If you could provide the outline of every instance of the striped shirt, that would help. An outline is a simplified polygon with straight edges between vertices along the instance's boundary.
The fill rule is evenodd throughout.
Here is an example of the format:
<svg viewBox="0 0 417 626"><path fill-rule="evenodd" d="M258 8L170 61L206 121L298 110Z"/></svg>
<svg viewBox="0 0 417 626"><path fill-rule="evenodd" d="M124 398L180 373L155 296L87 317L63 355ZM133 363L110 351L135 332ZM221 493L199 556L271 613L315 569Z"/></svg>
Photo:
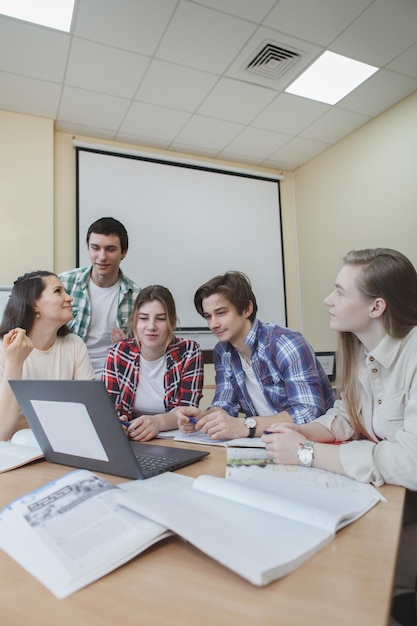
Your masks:
<svg viewBox="0 0 417 626"><path fill-rule="evenodd" d="M333 405L334 397L330 382L312 348L300 333L273 323L262 323L256 318L244 342L251 348L251 362L254 373L267 401L277 413L287 411L297 425L309 422L324 414ZM236 416L240 412L252 417L257 414L245 383L245 376L238 351L229 342L218 342L214 349L214 362L216 378L216 392L210 407L220 407L232 416Z"/></svg>

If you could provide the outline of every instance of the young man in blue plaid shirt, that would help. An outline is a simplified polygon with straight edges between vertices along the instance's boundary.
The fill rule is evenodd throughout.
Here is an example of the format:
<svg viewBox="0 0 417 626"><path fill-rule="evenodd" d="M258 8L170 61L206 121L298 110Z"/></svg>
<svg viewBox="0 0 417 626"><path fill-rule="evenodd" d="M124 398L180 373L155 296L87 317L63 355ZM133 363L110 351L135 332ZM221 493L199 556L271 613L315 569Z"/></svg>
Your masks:
<svg viewBox="0 0 417 626"><path fill-rule="evenodd" d="M207 321L209 327L219 340L214 349L214 364L216 376L216 389L214 399L206 412L190 407L181 409L178 425L185 432L200 430L215 439L260 436L271 424L279 422L307 423L324 414L333 404L334 398L330 383L312 348L300 333L274 323L261 323L257 317L257 302L248 279L242 272L228 272L224 275L216 277L201 286L195 294L194 302L197 310ZM192 423L189 417L197 418L197 424Z"/></svg>
<svg viewBox="0 0 417 626"><path fill-rule="evenodd" d="M89 227L86 238L91 264L85 267L72 269L59 275L65 289L73 298L73 320L67 325L85 341L96 376L100 380L108 350L114 343L125 338L127 333L127 322L136 297L140 291L139 287L121 271L120 264L128 252L128 234L122 223L111 217L105 217L97 220Z"/></svg>

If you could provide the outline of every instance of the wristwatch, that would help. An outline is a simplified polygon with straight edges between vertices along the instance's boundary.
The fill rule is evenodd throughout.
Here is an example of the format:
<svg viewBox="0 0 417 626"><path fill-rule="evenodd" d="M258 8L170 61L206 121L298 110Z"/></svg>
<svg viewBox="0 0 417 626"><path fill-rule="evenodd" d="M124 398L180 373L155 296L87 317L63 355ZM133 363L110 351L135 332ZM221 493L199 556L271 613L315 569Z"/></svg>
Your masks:
<svg viewBox="0 0 417 626"><path fill-rule="evenodd" d="M305 467L311 467L313 463L314 454L313 450L314 442L307 440L302 444L301 443L297 455L299 464Z"/></svg>
<svg viewBox="0 0 417 626"><path fill-rule="evenodd" d="M253 417L249 417L244 420L245 427L246 426L247 427L249 431L248 436L249 438L253 438L255 436L257 423L255 418Z"/></svg>

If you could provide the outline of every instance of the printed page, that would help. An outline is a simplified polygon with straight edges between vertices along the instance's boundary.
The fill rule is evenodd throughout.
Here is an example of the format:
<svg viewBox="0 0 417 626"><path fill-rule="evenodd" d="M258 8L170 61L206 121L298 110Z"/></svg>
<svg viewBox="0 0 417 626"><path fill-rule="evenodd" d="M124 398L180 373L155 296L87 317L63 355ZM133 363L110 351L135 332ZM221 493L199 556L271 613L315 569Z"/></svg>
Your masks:
<svg viewBox="0 0 417 626"><path fill-rule="evenodd" d="M386 501L385 497L372 485L368 483L363 483L344 475L331 472L317 468L309 468L296 465L287 465L275 464L266 451L259 449L248 449L228 448L227 453L226 478L234 479L246 482L252 479L252 473L255 473L255 477L261 479L255 468L262 468L266 474L274 477L275 481L283 481L288 482L295 481L328 488L342 488L350 491L354 494L362 495L370 498L378 496L381 501Z"/></svg>
<svg viewBox="0 0 417 626"><path fill-rule="evenodd" d="M193 488L193 479L182 475L166 473L160 476L130 484L127 493L117 495L118 502L169 528L208 555L255 585L265 585L291 572L330 541L335 535L330 531L267 512L198 490Z"/></svg>
<svg viewBox="0 0 417 626"><path fill-rule="evenodd" d="M171 534L167 529L118 505L115 500L115 495L122 490L89 471L81 470L66 475L54 482L13 502L0 513L0 540L2 548L58 597L62 598L111 571L162 538Z"/></svg>

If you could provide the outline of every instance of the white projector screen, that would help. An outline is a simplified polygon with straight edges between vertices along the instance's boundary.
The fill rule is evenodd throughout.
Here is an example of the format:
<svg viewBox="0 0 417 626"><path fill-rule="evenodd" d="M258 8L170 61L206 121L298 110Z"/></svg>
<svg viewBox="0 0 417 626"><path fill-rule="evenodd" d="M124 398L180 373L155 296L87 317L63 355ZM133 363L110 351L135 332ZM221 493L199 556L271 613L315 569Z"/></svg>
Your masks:
<svg viewBox="0 0 417 626"><path fill-rule="evenodd" d="M279 181L270 178L205 168L198 166L77 147L77 266L89 265L86 236L89 225L100 217L111 216L121 221L127 229L129 237L129 251L121 266L123 271L141 287L157 283L168 287L175 298L180 328L193 334L208 330L205 323L195 310L193 300L195 291L204 282L229 270L243 271L250 279L257 299L260 319L286 325L286 309L279 193Z"/></svg>

